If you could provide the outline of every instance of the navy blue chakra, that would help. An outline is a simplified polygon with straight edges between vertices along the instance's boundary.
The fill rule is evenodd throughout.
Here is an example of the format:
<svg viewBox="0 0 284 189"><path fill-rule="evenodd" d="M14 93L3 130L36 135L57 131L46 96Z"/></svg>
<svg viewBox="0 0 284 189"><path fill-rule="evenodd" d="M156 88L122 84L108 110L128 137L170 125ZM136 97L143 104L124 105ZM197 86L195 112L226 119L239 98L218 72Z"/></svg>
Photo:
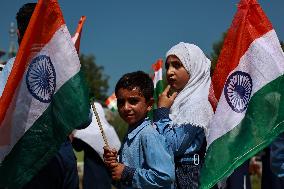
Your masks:
<svg viewBox="0 0 284 189"><path fill-rule="evenodd" d="M249 74L241 71L236 71L230 75L225 84L224 90L224 94L226 99L232 110L238 113L239 113L243 112L247 107L250 99L253 83L252 85L252 80Z"/></svg>
<svg viewBox="0 0 284 189"><path fill-rule="evenodd" d="M28 69L26 77L26 81L27 87L32 96L41 102L45 103L49 103L50 102L55 91L56 85L56 73L53 65L51 61L50 57L49 57L45 55L42 55L35 57L31 62Z"/></svg>

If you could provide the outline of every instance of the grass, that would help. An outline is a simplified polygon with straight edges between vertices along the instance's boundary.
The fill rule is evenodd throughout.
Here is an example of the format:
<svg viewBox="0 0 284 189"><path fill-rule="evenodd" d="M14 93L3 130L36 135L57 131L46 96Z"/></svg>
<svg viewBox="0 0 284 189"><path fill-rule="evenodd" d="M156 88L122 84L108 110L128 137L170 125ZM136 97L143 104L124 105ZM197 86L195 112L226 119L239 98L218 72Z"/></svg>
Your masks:
<svg viewBox="0 0 284 189"><path fill-rule="evenodd" d="M251 181L252 189L260 189L261 187L261 178L255 175L253 175L250 177Z"/></svg>
<svg viewBox="0 0 284 189"><path fill-rule="evenodd" d="M79 152L78 152L74 150L75 156L76 154L77 162L83 162L84 156L84 152L83 151Z"/></svg>

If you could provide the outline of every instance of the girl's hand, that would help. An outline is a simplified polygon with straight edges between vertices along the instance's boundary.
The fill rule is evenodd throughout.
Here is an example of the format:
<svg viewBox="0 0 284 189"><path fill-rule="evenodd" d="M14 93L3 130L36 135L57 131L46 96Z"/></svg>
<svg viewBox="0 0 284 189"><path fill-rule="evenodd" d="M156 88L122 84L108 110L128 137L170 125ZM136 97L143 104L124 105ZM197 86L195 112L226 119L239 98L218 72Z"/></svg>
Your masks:
<svg viewBox="0 0 284 189"><path fill-rule="evenodd" d="M175 98L176 98L177 94L177 92L172 92L174 93L170 94L170 85L168 85L164 91L162 91L164 92L160 94L158 104L158 108L165 107L165 108L169 108L171 107L173 103Z"/></svg>

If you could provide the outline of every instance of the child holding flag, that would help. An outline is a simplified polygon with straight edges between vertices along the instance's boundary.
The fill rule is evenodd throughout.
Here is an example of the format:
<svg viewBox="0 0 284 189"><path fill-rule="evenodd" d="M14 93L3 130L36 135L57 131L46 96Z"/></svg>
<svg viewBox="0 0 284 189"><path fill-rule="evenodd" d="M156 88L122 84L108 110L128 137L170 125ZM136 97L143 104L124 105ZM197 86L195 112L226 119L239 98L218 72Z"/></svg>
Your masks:
<svg viewBox="0 0 284 189"><path fill-rule="evenodd" d="M176 186L178 188L198 188L199 175L204 156L206 145L205 133L210 120L213 114L212 108L208 100L209 87L211 82L210 75L210 68L211 62L206 57L200 48L195 45L181 42L170 49L166 55L166 64L165 62L167 80L169 84L159 98L158 109L154 111L154 120L157 126L157 130L165 137L174 154L175 160Z"/></svg>
<svg viewBox="0 0 284 189"><path fill-rule="evenodd" d="M110 149L105 147L104 159L111 171L113 180L120 181L123 188L171 188L174 178L174 166L172 156L167 152L165 139L156 131L147 115L147 113L151 110L153 103L153 81L147 74L141 71L137 71L123 75L115 86L115 93L117 97L117 101L118 111L121 117L128 123L129 127L128 132L124 139L119 155L119 164L116 159L116 151Z"/></svg>

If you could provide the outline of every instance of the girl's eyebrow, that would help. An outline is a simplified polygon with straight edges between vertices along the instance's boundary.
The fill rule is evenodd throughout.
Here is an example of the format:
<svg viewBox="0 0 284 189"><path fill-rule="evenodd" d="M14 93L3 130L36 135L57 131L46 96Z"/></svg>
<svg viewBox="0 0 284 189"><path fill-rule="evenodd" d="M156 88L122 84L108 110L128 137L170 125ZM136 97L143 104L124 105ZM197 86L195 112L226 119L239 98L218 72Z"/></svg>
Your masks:
<svg viewBox="0 0 284 189"><path fill-rule="evenodd" d="M173 61L170 63L181 64L181 62L177 60Z"/></svg>
<svg viewBox="0 0 284 189"><path fill-rule="evenodd" d="M174 61L170 61L165 63L166 65L173 64L183 64L181 62L177 60L172 60Z"/></svg>

